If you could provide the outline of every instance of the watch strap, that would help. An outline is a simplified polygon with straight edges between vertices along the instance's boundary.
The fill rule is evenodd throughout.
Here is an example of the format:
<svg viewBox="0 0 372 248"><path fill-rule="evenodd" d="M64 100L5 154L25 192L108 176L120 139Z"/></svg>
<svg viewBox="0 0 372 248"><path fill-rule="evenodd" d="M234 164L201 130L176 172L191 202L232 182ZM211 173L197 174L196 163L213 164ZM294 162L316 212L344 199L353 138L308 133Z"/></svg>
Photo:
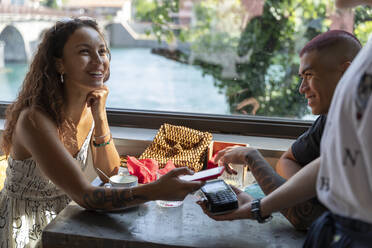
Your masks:
<svg viewBox="0 0 372 248"><path fill-rule="evenodd" d="M273 215L265 216L267 217L262 217L261 212L260 203L261 199L256 199L251 202L251 213L254 218L260 223L265 223L271 220L272 216Z"/></svg>

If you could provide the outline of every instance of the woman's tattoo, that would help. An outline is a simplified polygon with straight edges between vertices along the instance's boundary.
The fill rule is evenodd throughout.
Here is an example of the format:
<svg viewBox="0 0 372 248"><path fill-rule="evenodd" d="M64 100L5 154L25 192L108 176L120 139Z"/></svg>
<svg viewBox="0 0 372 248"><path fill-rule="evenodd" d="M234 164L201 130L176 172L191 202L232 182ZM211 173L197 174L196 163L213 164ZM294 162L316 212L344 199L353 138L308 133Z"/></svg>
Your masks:
<svg viewBox="0 0 372 248"><path fill-rule="evenodd" d="M85 206L90 209L101 210L105 210L123 208L137 204L149 200L144 196L131 194L128 189L119 189L113 188L107 189L103 188L99 188L95 190L90 194L85 194L83 198Z"/></svg>
<svg viewBox="0 0 372 248"><path fill-rule="evenodd" d="M282 210L281 212L296 229L301 230L306 230L316 218L320 216L326 209L323 205L322 205L314 198L310 200L287 209ZM256 180L265 194L266 195L272 192L286 182L286 180L278 174L275 171L267 162L261 159L259 159L254 161L250 167L250 169Z"/></svg>

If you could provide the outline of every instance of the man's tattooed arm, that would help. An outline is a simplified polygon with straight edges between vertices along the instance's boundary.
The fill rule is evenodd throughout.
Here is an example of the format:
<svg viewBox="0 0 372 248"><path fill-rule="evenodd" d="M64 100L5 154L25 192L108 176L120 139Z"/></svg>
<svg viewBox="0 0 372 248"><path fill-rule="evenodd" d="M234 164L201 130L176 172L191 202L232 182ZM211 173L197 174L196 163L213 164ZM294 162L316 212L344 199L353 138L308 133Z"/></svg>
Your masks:
<svg viewBox="0 0 372 248"><path fill-rule="evenodd" d="M129 189L125 188L106 188L96 187L88 193L85 193L83 197L83 206L88 209L95 210L113 210L122 209L140 204L150 200L145 194L142 194L138 188Z"/></svg>
<svg viewBox="0 0 372 248"><path fill-rule="evenodd" d="M320 216L327 209L319 203L315 198L310 200L302 203L290 208L284 209L281 212L296 229L301 230L306 230L316 218ZM274 169L267 163L261 155L253 155L248 162L250 170L263 191L267 195L272 192L286 182L286 180L276 173Z"/></svg>

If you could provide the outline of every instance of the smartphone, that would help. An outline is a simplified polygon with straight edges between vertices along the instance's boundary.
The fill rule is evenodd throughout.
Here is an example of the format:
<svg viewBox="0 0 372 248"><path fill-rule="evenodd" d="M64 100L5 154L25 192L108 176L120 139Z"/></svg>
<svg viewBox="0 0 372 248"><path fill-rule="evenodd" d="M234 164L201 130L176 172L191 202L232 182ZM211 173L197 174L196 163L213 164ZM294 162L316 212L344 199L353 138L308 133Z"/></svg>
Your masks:
<svg viewBox="0 0 372 248"><path fill-rule="evenodd" d="M200 180L205 181L219 177L223 173L225 168L224 166L219 166L221 167L217 167L210 169L205 170L192 174L194 175L188 175L180 176L179 178L183 180L190 181L195 181Z"/></svg>
<svg viewBox="0 0 372 248"><path fill-rule="evenodd" d="M238 208L238 201L237 197L235 193L232 189L224 180L220 179L207 181L205 185L201 187L201 191L204 195L207 200L207 209L211 214L215 215L224 214L232 211Z"/></svg>

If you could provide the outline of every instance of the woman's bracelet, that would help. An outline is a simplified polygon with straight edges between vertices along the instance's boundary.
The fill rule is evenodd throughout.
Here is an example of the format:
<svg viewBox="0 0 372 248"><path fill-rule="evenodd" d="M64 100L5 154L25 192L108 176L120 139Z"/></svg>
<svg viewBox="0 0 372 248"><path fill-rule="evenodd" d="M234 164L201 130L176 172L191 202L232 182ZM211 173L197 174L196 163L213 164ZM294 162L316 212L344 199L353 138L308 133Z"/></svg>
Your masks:
<svg viewBox="0 0 372 248"><path fill-rule="evenodd" d="M110 131L104 135L100 136L95 136L92 138L97 139L104 138L110 135L112 133Z"/></svg>
<svg viewBox="0 0 372 248"><path fill-rule="evenodd" d="M110 144L110 143L112 139L112 135L110 135L110 139L106 142L100 143L96 143L94 139L93 142L93 146L96 147L102 147Z"/></svg>

